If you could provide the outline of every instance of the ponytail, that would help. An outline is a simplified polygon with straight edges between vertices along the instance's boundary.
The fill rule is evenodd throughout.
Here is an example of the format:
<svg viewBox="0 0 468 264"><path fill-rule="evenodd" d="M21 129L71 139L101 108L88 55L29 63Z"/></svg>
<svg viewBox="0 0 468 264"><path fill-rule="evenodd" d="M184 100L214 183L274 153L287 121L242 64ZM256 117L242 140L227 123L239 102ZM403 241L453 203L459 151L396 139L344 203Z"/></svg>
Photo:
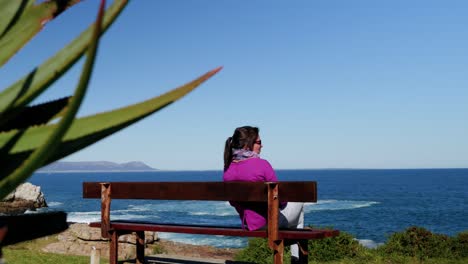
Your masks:
<svg viewBox="0 0 468 264"><path fill-rule="evenodd" d="M226 171L230 165L232 161L232 137L228 137L225 143L224 156L224 171Z"/></svg>

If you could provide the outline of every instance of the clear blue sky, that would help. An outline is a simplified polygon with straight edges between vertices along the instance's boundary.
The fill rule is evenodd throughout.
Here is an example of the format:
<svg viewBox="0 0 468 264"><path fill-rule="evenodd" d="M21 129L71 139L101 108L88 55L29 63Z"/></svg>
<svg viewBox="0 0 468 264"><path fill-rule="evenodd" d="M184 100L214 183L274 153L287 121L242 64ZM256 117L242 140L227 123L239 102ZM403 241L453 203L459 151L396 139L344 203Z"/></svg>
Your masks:
<svg viewBox="0 0 468 264"><path fill-rule="evenodd" d="M468 167L468 1L314 1L306 0L284 1L228 1L186 1L162 0L158 1L131 1L118 20L102 39L94 75L79 115L83 116L131 104L160 94L187 82L218 66L225 66L222 71L182 100L126 129L65 159L69 161L88 161L105 160L117 162L142 161L156 168L174 170L221 169L224 142L237 126L252 125L259 126L264 147L262 154L276 169L313 168L417 168ZM53 54L90 24L96 15L98 1L87 0L77 5L46 26L43 31L0 71L0 87L4 87ZM82 64L78 64L38 101L53 99L73 93Z"/></svg>

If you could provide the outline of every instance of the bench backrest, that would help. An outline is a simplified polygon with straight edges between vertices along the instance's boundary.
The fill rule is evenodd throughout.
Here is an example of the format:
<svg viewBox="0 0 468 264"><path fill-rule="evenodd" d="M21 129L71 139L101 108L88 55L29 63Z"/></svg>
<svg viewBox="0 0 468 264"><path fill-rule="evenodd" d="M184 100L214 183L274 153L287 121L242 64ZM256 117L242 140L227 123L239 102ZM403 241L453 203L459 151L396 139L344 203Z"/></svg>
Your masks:
<svg viewBox="0 0 468 264"><path fill-rule="evenodd" d="M83 182L83 198L101 198L102 186L107 184L111 186L110 195L112 199L145 199L168 200L200 200L223 201L237 201L264 202L268 202L268 184L278 185L278 195L281 201L300 202L317 202L317 186L315 181L308 181L306 182L280 182L276 183L254 182L111 182L107 183L93 182Z"/></svg>

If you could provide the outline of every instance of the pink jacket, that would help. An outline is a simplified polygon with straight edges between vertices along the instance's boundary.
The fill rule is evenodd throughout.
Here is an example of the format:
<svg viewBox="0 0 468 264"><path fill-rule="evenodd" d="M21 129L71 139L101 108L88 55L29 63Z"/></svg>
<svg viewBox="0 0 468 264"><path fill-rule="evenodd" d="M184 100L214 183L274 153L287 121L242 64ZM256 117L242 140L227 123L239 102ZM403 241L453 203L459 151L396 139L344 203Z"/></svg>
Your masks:
<svg viewBox="0 0 468 264"><path fill-rule="evenodd" d="M224 181L246 181L250 182L267 181L275 182L278 181L275 173L269 162L260 158L252 158L237 162L232 162L228 168L224 173L223 178ZM246 224L248 230L256 230L262 228L267 224L267 207L265 203L261 203L245 202L247 203L230 202L231 205L234 206L240 217L242 222L242 227L244 230Z"/></svg>

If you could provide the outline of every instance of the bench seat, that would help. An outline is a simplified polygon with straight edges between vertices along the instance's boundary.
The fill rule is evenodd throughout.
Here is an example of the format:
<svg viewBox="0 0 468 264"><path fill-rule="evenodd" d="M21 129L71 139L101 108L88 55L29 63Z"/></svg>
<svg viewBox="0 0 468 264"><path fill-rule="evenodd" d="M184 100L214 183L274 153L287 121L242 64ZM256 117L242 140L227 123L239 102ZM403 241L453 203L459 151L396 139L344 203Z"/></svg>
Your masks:
<svg viewBox="0 0 468 264"><path fill-rule="evenodd" d="M213 235L220 235L246 237L254 237L267 238L268 234L267 229L254 231L244 230L240 227L218 226L191 225L173 224L138 221L122 221L118 220L116 221L111 221L110 226L110 230L121 231L126 231L130 232L145 231L165 232L174 233L194 234ZM339 234L339 230L325 230L303 229L279 229L278 233L279 239L289 239L293 240L304 239L318 239L336 236ZM100 228L101 226L101 222L92 222L88 226Z"/></svg>

